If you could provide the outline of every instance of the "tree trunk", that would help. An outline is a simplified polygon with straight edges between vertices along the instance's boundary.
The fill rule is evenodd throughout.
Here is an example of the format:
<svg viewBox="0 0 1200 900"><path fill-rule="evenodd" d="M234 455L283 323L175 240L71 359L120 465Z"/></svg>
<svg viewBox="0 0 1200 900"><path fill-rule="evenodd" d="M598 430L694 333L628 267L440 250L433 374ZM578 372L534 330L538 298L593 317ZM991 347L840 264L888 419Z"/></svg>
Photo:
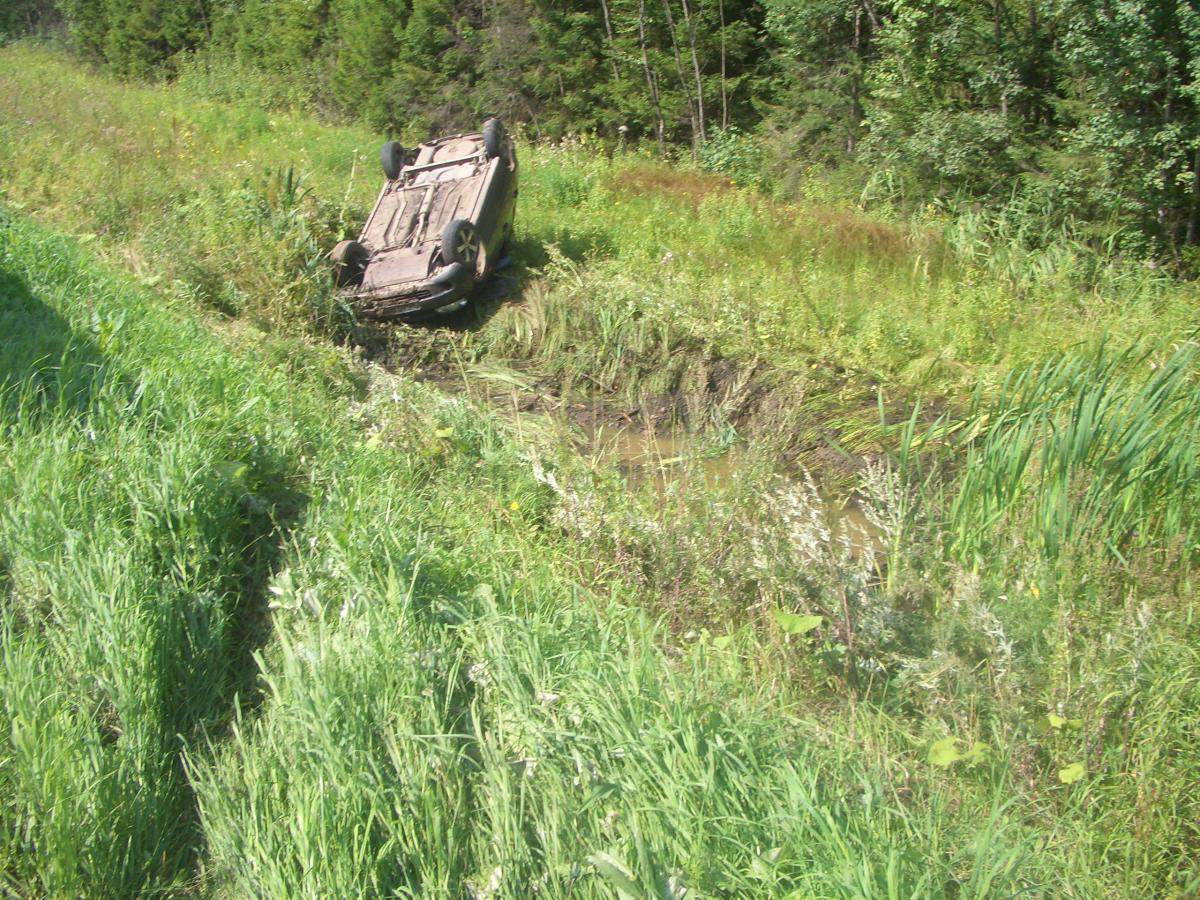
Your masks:
<svg viewBox="0 0 1200 900"><path fill-rule="evenodd" d="M994 50L996 63L1001 69L1000 108L1001 116L1006 119L1008 115L1008 69L1004 62L1002 26L1001 25L1001 8L1002 0L993 0L993 28Z"/></svg>
<svg viewBox="0 0 1200 900"><path fill-rule="evenodd" d="M677 29L673 14L668 0L661 0L666 15L669 28L674 59L679 82L687 104L692 134L692 154L694 160L697 154L697 143L699 136L695 106L684 71L677 38Z"/></svg>
<svg viewBox="0 0 1200 900"><path fill-rule="evenodd" d="M858 132L862 118L862 112L859 83L859 72L861 68L862 44L862 8L856 8L854 19L854 35L852 45L855 57L855 69L850 76L850 119L848 126L846 149L848 155L853 155L856 149Z"/></svg>
<svg viewBox="0 0 1200 900"><path fill-rule="evenodd" d="M619 80L620 77L617 62L616 48L613 29L611 23L608 0L600 0L603 14L604 23L608 41L610 57L614 80Z"/></svg>
<svg viewBox="0 0 1200 900"><path fill-rule="evenodd" d="M867 12L872 29L876 31L880 30L880 23L877 12L874 5L873 0L863 0L863 5Z"/></svg>
<svg viewBox="0 0 1200 900"><path fill-rule="evenodd" d="M644 72L652 105L656 118L656 138L660 154L665 153L665 124L657 84L657 80L649 64L645 28L645 0L638 0L638 19L639 41Z"/></svg>
<svg viewBox="0 0 1200 900"><path fill-rule="evenodd" d="M1200 225L1200 145L1194 150L1193 162L1191 206L1186 231L1186 244L1191 245L1196 244Z"/></svg>
<svg viewBox="0 0 1200 900"><path fill-rule="evenodd" d="M720 30L720 86L722 111L721 126L723 130L729 127L728 102L726 75L726 25L724 13L724 0L718 0Z"/></svg>
<svg viewBox="0 0 1200 900"><path fill-rule="evenodd" d="M1187 243L1187 234L1191 229L1191 214L1189 209L1187 224L1183 223L1183 199L1179 198L1175 188L1178 173L1173 162L1163 172L1162 187L1163 197L1162 202L1167 211L1167 226L1165 230L1170 242L1174 256L1178 261L1179 255L1178 246L1182 230ZM1173 67L1169 64L1162 80L1164 88L1162 123L1169 129L1174 119L1174 76ZM1195 175L1193 166L1193 184Z"/></svg>
<svg viewBox="0 0 1200 900"><path fill-rule="evenodd" d="M689 9L688 0L681 0L681 4L690 47L696 90L696 104L700 143L703 144L707 140L703 92L703 84L701 70L698 58L696 28Z"/></svg>
<svg viewBox="0 0 1200 900"><path fill-rule="evenodd" d="M205 34L206 42L211 44L213 36L206 7L204 0L199 0L198 5L199 11ZM32 27L32 9L30 12Z"/></svg>

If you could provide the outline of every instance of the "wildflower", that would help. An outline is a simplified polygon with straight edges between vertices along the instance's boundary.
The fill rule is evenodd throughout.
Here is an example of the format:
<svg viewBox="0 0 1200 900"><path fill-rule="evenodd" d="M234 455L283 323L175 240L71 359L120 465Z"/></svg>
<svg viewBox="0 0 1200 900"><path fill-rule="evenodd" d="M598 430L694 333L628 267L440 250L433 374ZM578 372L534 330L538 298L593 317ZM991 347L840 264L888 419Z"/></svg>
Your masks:
<svg viewBox="0 0 1200 900"><path fill-rule="evenodd" d="M491 680L490 675L488 671L486 662L479 662L472 665L468 670L468 679L481 687L485 687L490 684Z"/></svg>
<svg viewBox="0 0 1200 900"><path fill-rule="evenodd" d="M520 507L519 503L515 499L509 503L509 509L514 512L519 511Z"/></svg>
<svg viewBox="0 0 1200 900"><path fill-rule="evenodd" d="M314 617L321 617L322 613L322 609L317 599L316 592L312 589L305 589L301 595L301 600L307 607Z"/></svg>
<svg viewBox="0 0 1200 900"><path fill-rule="evenodd" d="M476 900L484 900L484 898L490 898L498 892L503 883L503 871L501 867L497 865L493 870L487 884L482 887L477 887L469 882L467 886L470 896Z"/></svg>

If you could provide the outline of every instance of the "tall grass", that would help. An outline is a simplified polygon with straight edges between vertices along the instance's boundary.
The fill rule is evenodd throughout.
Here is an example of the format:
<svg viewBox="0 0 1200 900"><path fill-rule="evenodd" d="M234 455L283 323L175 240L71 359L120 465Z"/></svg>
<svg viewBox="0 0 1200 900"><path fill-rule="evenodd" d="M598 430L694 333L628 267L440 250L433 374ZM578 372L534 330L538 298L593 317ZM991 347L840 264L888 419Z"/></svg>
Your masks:
<svg viewBox="0 0 1200 900"><path fill-rule="evenodd" d="M979 840L974 816L947 815L936 780L921 779L925 800L896 796L892 771L904 759L866 754L847 767L854 743L781 710L753 683L738 655L700 643L669 662L662 632L634 608L634 589L617 577L596 594L564 576L578 546L538 527L538 508L549 500L509 439L460 403L436 404L428 392L396 381L361 410L376 437L364 440L351 407L289 380L250 344L233 351L178 314L160 312L146 293L97 270L79 252L19 221L4 227L5 310L17 355L4 364L13 401L5 406L2 548L6 572L3 692L5 877L11 890L66 894L205 891L260 895L372 895L395 890L564 893L799 890L851 894L939 894L949 878L975 894L995 880L1019 879L1028 848L1019 826L1000 815ZM42 341L91 368L88 394L71 387L76 366L22 369ZM964 784L957 803L1002 807L993 789Z"/></svg>
<svg viewBox="0 0 1200 900"><path fill-rule="evenodd" d="M556 393L608 395L630 407L653 397L694 394L695 359L730 359L743 371L767 364L814 395L842 391L847 373L857 385L879 385L899 403L917 393L941 397L969 389L979 377L997 384L1011 367L1040 361L1045 347L1090 341L1103 329L1119 344L1152 332L1169 339L1196 326L1194 291L1147 270L1124 264L1094 272L1065 244L1053 244L1033 260L1019 235L968 216L914 227L831 206L780 204L707 173L676 170L634 153L607 155L577 140L553 147L522 145L523 182L514 272L496 288L485 319L463 333L405 335L406 357L487 359L539 370ZM34 45L16 45L0 54L0 166L4 195L46 221L95 238L139 274L178 295L273 328L344 334L353 327L331 299L321 252L361 224L378 184L374 149L383 138L359 128L327 128L298 113L265 113L254 104L217 102L234 96L187 77L177 87L126 85L95 76ZM866 390L848 421L869 420L876 392Z"/></svg>
<svg viewBox="0 0 1200 900"><path fill-rule="evenodd" d="M1194 547L1198 453L1200 449L1200 390L1196 377L1196 348L1190 342L1167 356L1135 350L1062 356L1012 374L993 397L978 398L967 420L969 432L979 432L968 448L964 474L951 511L961 552L979 553L1001 517L1024 502L1032 508L1019 511L1033 527L1048 556L1056 558L1063 547L1084 540L1104 542L1118 556L1126 545L1163 545L1181 541L1190 549Z"/></svg>
<svg viewBox="0 0 1200 900"><path fill-rule="evenodd" d="M184 743L230 716L236 692L248 686L255 595L277 552L277 531L292 513L297 432L283 418L270 426L242 414L271 394L286 402L279 376L245 377L253 364L216 355L193 323L147 315L136 291L80 272L78 257L36 233L21 234L6 216L0 223L4 330L7 337L0 358L4 419L0 555L5 561L5 708L6 876L19 886L39 884L55 892L129 894L173 883L189 868L195 844L195 811L178 757Z"/></svg>
<svg viewBox="0 0 1200 900"><path fill-rule="evenodd" d="M373 374L365 396L342 386L335 368L317 379L252 336L211 334L27 223L4 228L5 308L12 340L4 423L6 513L0 527L5 576L3 701L5 878L14 892L373 895L395 890L506 895L696 893L934 896L1070 890L1084 896L1189 882L1184 855L1193 800L1138 804L1136 789L1163 796L1197 764L1187 738L1200 671L1183 609L1143 606L1117 641L1096 642L1123 610L1080 605L1093 591L1045 584L1044 602L1066 630L1062 651L1042 652L1020 632L1030 610L993 601L1006 584L1006 564L971 582L938 565L916 522L894 594L846 569L802 498L745 488L745 500L693 491L655 522L640 519L639 497L588 485L564 460L551 480L499 423L406 379ZM707 588L759 606L763 628L666 632L639 610L667 592L674 575L683 603ZM772 608L837 612L843 590L848 614L807 640L771 632ZM929 746L947 736L993 744L982 764L929 764ZM936 615L908 580L919 572L948 591ZM618 525L611 545L587 541L589 514ZM1057 771L1083 758L1087 791L1058 783ZM903 703L869 700L881 676ZM844 705L845 653L859 672L845 684L862 702ZM1049 707L1065 724L1031 731ZM799 594L788 595L786 579L808 569ZM640 579L628 562L657 560Z"/></svg>

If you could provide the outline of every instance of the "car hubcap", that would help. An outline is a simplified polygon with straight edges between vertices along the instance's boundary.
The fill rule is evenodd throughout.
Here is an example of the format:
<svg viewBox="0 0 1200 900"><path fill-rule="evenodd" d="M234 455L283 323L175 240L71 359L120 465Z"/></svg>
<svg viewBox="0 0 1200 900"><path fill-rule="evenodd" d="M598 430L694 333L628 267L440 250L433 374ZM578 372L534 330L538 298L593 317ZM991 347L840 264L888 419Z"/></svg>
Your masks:
<svg viewBox="0 0 1200 900"><path fill-rule="evenodd" d="M475 237L473 229L465 228L460 231L456 249L458 255L464 262L469 263L473 262L476 252L475 241Z"/></svg>

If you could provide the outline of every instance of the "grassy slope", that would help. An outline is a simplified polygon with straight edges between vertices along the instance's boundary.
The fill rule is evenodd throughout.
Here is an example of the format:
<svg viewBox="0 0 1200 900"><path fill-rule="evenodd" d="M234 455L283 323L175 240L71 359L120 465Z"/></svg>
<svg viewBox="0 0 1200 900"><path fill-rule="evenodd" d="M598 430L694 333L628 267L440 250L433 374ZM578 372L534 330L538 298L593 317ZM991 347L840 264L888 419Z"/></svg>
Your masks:
<svg viewBox="0 0 1200 900"><path fill-rule="evenodd" d="M519 895L536 883L550 893L603 891L588 856L608 852L645 888L674 876L703 892L788 887L824 894L940 893L948 878L978 894L990 878L1028 877L1043 867L991 786L945 783L895 752L907 742L867 714L832 730L805 723L762 699L770 685L751 682L738 654L700 645L668 664L656 629L631 609L634 590L612 579L604 597L582 589L569 575L578 547L537 526L549 501L515 448L483 417L404 381L391 381L362 406L295 382L249 345L226 350L219 338L30 224L4 225L5 512L0 537L5 563L3 783L6 879L15 890L119 894L186 883L200 864L205 886L239 895L374 895L403 886L459 890L469 881ZM255 652L263 671L265 697L246 719L234 715ZM271 644L261 647L267 599L273 604Z"/></svg>
<svg viewBox="0 0 1200 900"><path fill-rule="evenodd" d="M96 79L43 52L18 47L0 54L0 166L7 199L117 258L159 293L120 278L26 221L4 227L5 405L0 557L7 596L2 744L6 876L15 889L122 894L139 887L201 885L220 894L352 894L420 884L512 894L611 891L627 869L642 891L674 876L695 890L857 896L1000 892L1135 893L1187 883L1196 803L1177 788L1193 779L1200 665L1195 649L1187 454L1159 452L1196 439L1178 422L1140 442L1129 422L1194 408L1189 379L1143 402L1143 378L1092 394L1087 429L1051 373L1009 406L982 409L965 430L982 435L970 491L933 477L923 489L879 477L865 486L894 543L885 578L839 552L814 524L805 497L752 470L719 499L701 489L638 498L456 399L362 366L324 344L201 323L208 306L281 330L338 330L318 253L374 191L374 165L348 170L372 137ZM1015 265L1012 277L957 262L930 236L819 209L785 227L788 266L763 265L782 215L752 197L634 160L537 150L522 195L526 297L464 336L414 335L422 352L515 365L561 385L592 379L628 400L701 376L711 354L766 362L835 402L829 364L847 366L852 401L881 375L899 391L944 391L1108 326L1119 334L1188 327L1188 292L1143 277L1079 298L1063 272ZM1056 451L1077 545L1066 555L1044 549L1046 491L1012 462L1049 427L1076 437ZM1145 540L1126 545L1127 519L1069 502L1096 475L1135 475L1116 506L1137 509ZM928 765L929 745L945 735L993 745L979 764ZM817 640L781 636L771 614L778 607L827 616ZM730 637L658 630L637 609L726 630ZM899 342L887 303L897 303L923 326ZM1084 761L1084 780L1063 786L1058 770ZM676 220L695 198L703 215L685 230ZM947 549L957 524L974 562ZM992 427L1012 409L1029 433ZM1122 544L1125 566L1106 555L1109 538Z"/></svg>

